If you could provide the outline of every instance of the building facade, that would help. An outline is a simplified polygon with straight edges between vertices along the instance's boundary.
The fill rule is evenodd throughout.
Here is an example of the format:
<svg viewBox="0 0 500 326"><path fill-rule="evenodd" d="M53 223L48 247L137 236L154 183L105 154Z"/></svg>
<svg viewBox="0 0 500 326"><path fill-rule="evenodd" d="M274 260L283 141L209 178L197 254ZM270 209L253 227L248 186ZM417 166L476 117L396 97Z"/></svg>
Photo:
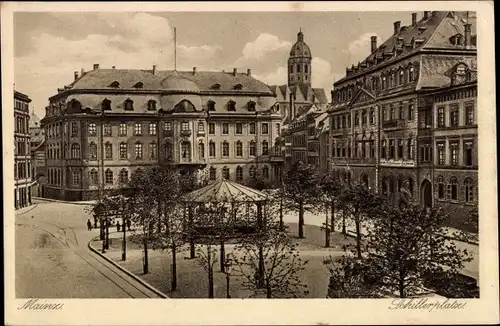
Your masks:
<svg viewBox="0 0 500 326"><path fill-rule="evenodd" d="M252 77L250 69L246 73L230 72L209 72L193 70L188 72L148 70L102 69L97 64L93 70L80 74L76 71L74 82L58 91L50 100L46 115L42 122L46 134L45 147L47 182L45 193L46 197L82 200L97 197L101 188L116 188L128 181L132 173L148 166L173 165L179 168L183 174L196 174L199 179L210 180L225 178L244 183L259 175L265 180L272 181L274 177L280 175L280 166L282 162L281 148L275 143L279 134L281 118L274 94L265 84Z"/></svg>
<svg viewBox="0 0 500 326"><path fill-rule="evenodd" d="M363 183L397 201L402 187L406 187L412 195L414 201L425 206L433 206L435 168L433 155L435 155L433 122L435 118L433 93L440 91L447 92L452 79L459 74L463 79L475 75L477 48L472 30L473 20L466 12L451 12L425 11L419 21L417 12L412 14L410 26L402 26L400 21L394 23L393 34L378 47L376 35L371 38L371 53L361 62L346 69L346 76L334 84L333 103L330 109L330 139L332 168L346 181ZM462 67L467 67L465 72Z"/></svg>
<svg viewBox="0 0 500 326"><path fill-rule="evenodd" d="M39 197L44 197L45 175L45 145L44 147L45 137L44 130L41 126L40 119L35 113L33 109L30 116L29 130L30 130L31 141L30 141L32 164L32 170L31 174L33 179L33 183L31 188L32 196Z"/></svg>
<svg viewBox="0 0 500 326"><path fill-rule="evenodd" d="M15 208L17 209L29 206L32 204L32 195L31 191L32 179L32 173L30 149L30 141L29 122L30 124L29 104L32 100L26 95L14 90L14 133L15 151L14 160L15 204Z"/></svg>

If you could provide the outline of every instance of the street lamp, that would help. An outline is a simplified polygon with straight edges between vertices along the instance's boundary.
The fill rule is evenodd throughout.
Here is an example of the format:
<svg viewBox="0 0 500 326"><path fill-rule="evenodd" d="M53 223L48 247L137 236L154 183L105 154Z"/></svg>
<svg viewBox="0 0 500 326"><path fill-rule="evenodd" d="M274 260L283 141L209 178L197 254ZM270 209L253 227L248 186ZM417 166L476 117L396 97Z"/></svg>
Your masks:
<svg viewBox="0 0 500 326"><path fill-rule="evenodd" d="M224 272L226 276L226 298L231 298L230 291L230 285L231 267L231 260L230 258L226 258L226 261L224 265L225 266L225 270Z"/></svg>

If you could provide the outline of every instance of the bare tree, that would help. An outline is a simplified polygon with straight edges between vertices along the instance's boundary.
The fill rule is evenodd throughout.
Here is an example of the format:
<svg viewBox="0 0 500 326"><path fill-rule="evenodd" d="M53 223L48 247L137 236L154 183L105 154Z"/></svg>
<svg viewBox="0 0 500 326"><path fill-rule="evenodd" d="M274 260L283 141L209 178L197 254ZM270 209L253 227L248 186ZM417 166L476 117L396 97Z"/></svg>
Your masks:
<svg viewBox="0 0 500 326"><path fill-rule="evenodd" d="M335 227L336 221L335 219L336 209L340 206L342 197L341 196L343 188L343 184L332 172L328 172L321 177L321 182L320 184L322 196L321 195L322 201L319 202L321 207L324 206L320 204L325 204L325 222L323 227L325 232L325 247L330 247L330 232L335 232ZM330 209L330 221L328 218L328 209ZM343 230L345 233L345 225Z"/></svg>

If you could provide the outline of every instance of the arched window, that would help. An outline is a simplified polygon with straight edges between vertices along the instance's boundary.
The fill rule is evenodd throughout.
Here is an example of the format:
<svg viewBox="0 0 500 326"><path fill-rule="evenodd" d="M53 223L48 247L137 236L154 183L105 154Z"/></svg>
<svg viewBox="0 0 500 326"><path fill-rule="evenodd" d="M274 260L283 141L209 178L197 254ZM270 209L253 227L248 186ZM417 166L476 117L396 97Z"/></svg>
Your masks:
<svg viewBox="0 0 500 326"><path fill-rule="evenodd" d="M249 174L250 178L255 178L256 176L256 170L255 166L251 165L253 166L250 166L249 170Z"/></svg>
<svg viewBox="0 0 500 326"><path fill-rule="evenodd" d="M226 141L225 140L222 144L222 156L224 157L228 157L229 155L229 143Z"/></svg>
<svg viewBox="0 0 500 326"><path fill-rule="evenodd" d="M104 99L102 103L102 109L103 111L107 111L111 110L111 101L107 99Z"/></svg>
<svg viewBox="0 0 500 326"><path fill-rule="evenodd" d="M128 157L127 143L123 142L121 142L120 145L120 159L127 159Z"/></svg>
<svg viewBox="0 0 500 326"><path fill-rule="evenodd" d="M207 103L207 110L210 111L215 111L215 102L211 100L210 99Z"/></svg>
<svg viewBox="0 0 500 326"><path fill-rule="evenodd" d="M182 160L189 161L191 158L191 146L189 141L185 141L181 142L181 156Z"/></svg>
<svg viewBox="0 0 500 326"><path fill-rule="evenodd" d="M209 176L210 180L216 180L216 168L212 166L212 167L209 168Z"/></svg>
<svg viewBox="0 0 500 326"><path fill-rule="evenodd" d="M386 159L387 143L385 139L384 138L381 142L381 152L380 154L382 159Z"/></svg>
<svg viewBox="0 0 500 326"><path fill-rule="evenodd" d="M229 180L230 176L230 171L228 167L226 166L224 166L222 170L223 175L224 179Z"/></svg>
<svg viewBox="0 0 500 326"><path fill-rule="evenodd" d="M252 140L251 142L250 140L249 147L249 155L252 156L256 156L256 144L254 140Z"/></svg>
<svg viewBox="0 0 500 326"><path fill-rule="evenodd" d="M73 99L68 103L68 107L71 111L76 112L81 111L82 106L80 102L74 99Z"/></svg>
<svg viewBox="0 0 500 326"><path fill-rule="evenodd" d="M143 144L139 141L135 143L135 158L138 159L142 159L143 157Z"/></svg>
<svg viewBox="0 0 500 326"><path fill-rule="evenodd" d="M236 156L241 157L243 152L243 149L242 142L238 140L236 143L235 147L236 149Z"/></svg>
<svg viewBox="0 0 500 326"><path fill-rule="evenodd" d="M134 88L143 88L143 83L141 82L137 82L134 86Z"/></svg>
<svg viewBox="0 0 500 326"><path fill-rule="evenodd" d="M165 158L168 162L169 161L173 160L173 148L172 143L167 141L165 144Z"/></svg>
<svg viewBox="0 0 500 326"><path fill-rule="evenodd" d="M157 157L157 149L158 149L157 145L155 141L152 141L149 145L148 151L149 149L149 155L151 159L156 159Z"/></svg>
<svg viewBox="0 0 500 326"><path fill-rule="evenodd" d="M71 147L71 157L72 159L76 159L80 158L80 145L78 144L72 144Z"/></svg>
<svg viewBox="0 0 500 326"><path fill-rule="evenodd" d="M154 100L149 100L148 103L148 110L156 110L156 103L158 103Z"/></svg>
<svg viewBox="0 0 500 326"><path fill-rule="evenodd" d="M399 72L398 84L401 85L403 85L405 81L405 74L403 69L400 69Z"/></svg>
<svg viewBox="0 0 500 326"><path fill-rule="evenodd" d="M119 175L119 181L121 184L125 184L128 183L128 170L127 170L124 168L120 170Z"/></svg>
<svg viewBox="0 0 500 326"><path fill-rule="evenodd" d="M109 87L118 88L120 85L118 81L113 81L110 85Z"/></svg>
<svg viewBox="0 0 500 326"><path fill-rule="evenodd" d="M449 200L458 200L458 181L456 177L451 177L448 185L447 192L447 196Z"/></svg>
<svg viewBox="0 0 500 326"><path fill-rule="evenodd" d="M408 81L411 82L415 80L415 68L412 66L410 66L408 70Z"/></svg>
<svg viewBox="0 0 500 326"><path fill-rule="evenodd" d="M108 184L113 184L113 174L112 170L108 168L105 172L105 183Z"/></svg>
<svg viewBox="0 0 500 326"><path fill-rule="evenodd" d="M89 174L89 180L91 185L97 185L98 183L98 173L96 169L92 169Z"/></svg>
<svg viewBox="0 0 500 326"><path fill-rule="evenodd" d="M243 168L241 166L237 166L236 169L236 181L242 181L243 179Z"/></svg>
<svg viewBox="0 0 500 326"><path fill-rule="evenodd" d="M200 141L198 144L198 151L199 159L202 160L205 158L205 146L203 142L204 141Z"/></svg>
<svg viewBox="0 0 500 326"><path fill-rule="evenodd" d="M133 105L134 102L130 99L126 99L128 100L125 100L124 105L124 110L134 110Z"/></svg>
<svg viewBox="0 0 500 326"><path fill-rule="evenodd" d="M236 104L235 102L231 100L231 102L230 100L227 104L227 110L230 111L236 111Z"/></svg>
<svg viewBox="0 0 500 326"><path fill-rule="evenodd" d="M105 159L111 159L113 158L112 151L113 153L112 148L112 144L110 142L106 142L105 147Z"/></svg>
<svg viewBox="0 0 500 326"><path fill-rule="evenodd" d="M264 180L268 180L269 178L269 168L266 166L264 166L262 170Z"/></svg>
<svg viewBox="0 0 500 326"><path fill-rule="evenodd" d="M438 176L437 179L438 197L438 199L445 199L445 187L444 180L443 176Z"/></svg>
<svg viewBox="0 0 500 326"><path fill-rule="evenodd" d="M236 84L233 88L233 89L238 90L242 90L243 86L242 84Z"/></svg>
<svg viewBox="0 0 500 326"><path fill-rule="evenodd" d="M262 143L262 154L263 156L267 156L269 153L268 142L264 140Z"/></svg>
<svg viewBox="0 0 500 326"><path fill-rule="evenodd" d="M467 203L471 203L474 202L474 183L472 179L470 178L466 178L464 182L464 192L465 192L464 196L465 200Z"/></svg>
<svg viewBox="0 0 500 326"><path fill-rule="evenodd" d="M213 84L211 87L211 89L218 90L220 90L221 86L220 84L216 83L217 84Z"/></svg>
<svg viewBox="0 0 500 326"><path fill-rule="evenodd" d="M247 107L248 111L252 111L252 112L256 110L256 103L252 101L250 101L247 103Z"/></svg>

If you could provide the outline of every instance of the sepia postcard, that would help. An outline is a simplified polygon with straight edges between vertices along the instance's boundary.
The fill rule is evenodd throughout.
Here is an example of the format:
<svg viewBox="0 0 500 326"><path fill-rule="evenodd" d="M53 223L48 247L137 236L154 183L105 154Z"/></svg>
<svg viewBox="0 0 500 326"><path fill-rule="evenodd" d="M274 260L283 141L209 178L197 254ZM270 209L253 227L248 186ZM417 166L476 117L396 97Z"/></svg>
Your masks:
<svg viewBox="0 0 500 326"><path fill-rule="evenodd" d="M499 323L499 289L494 23L492 1L342 1L336 2L2 2L1 7L3 183L6 325L135 325L474 324Z"/></svg>

